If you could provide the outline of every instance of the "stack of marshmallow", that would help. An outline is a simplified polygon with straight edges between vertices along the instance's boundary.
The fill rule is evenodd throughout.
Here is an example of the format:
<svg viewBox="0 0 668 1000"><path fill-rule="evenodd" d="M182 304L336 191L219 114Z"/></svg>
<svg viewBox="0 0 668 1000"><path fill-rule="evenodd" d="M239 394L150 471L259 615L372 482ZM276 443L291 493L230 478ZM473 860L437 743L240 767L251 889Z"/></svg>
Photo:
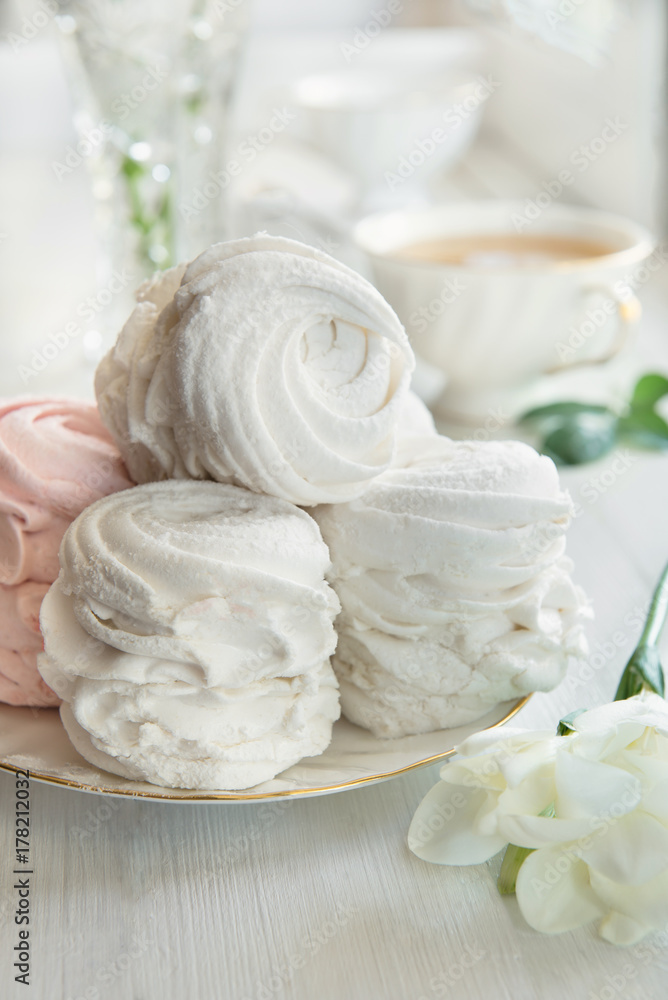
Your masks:
<svg viewBox="0 0 668 1000"><path fill-rule="evenodd" d="M335 566L331 578L343 607L334 664L340 682L343 711L349 719L381 737L395 737L473 722L500 702L558 685L570 658L586 653L581 623L586 607L581 591L570 581L571 562L564 557L565 534L572 512L570 498L560 491L555 464L520 442L454 442L439 436L413 440L413 459L381 476L356 502L320 507L315 513Z"/></svg>
<svg viewBox="0 0 668 1000"><path fill-rule="evenodd" d="M346 716L383 737L421 732L480 717L496 702L557 684L571 655L580 653L584 598L571 583L562 544L571 509L550 462L518 443L458 445L436 435L430 417L408 389L414 358L398 319L376 290L356 274L321 252L286 239L260 237L214 246L189 265L163 273L139 291L137 306L95 378L100 411L138 487L94 503L68 531L61 550L61 574L43 607L41 622L47 643L41 673L64 697L61 717L76 747L92 762L123 775L169 786L242 788L272 777L298 759L324 751L339 710L338 686L328 660L332 653Z"/></svg>
<svg viewBox="0 0 668 1000"><path fill-rule="evenodd" d="M43 603L43 617L49 660L42 670L66 700L60 714L73 743L87 760L124 776L170 786L234 789L256 785L304 757L321 753L330 742L332 725L340 713L337 685L329 660L337 642L332 622L340 605L323 578L330 559L313 520L296 506L232 486L190 481L166 481L135 488L90 506L69 529L61 551L62 573Z"/></svg>
<svg viewBox="0 0 668 1000"><path fill-rule="evenodd" d="M44 605L41 621L47 645L42 674L63 695L63 724L82 755L106 770L168 786L241 789L270 778L302 758L323 752L340 712L338 685L330 663L337 639L333 624L341 605L325 578L330 559L316 522L298 506L352 500L391 465L400 422L416 431L430 427L419 401L406 402L413 359L403 328L386 302L365 280L324 254L288 240L264 237L215 246L188 266L169 270L139 290L138 305L95 377L99 408L138 487L90 506L68 532L61 550L61 574Z"/></svg>
<svg viewBox="0 0 668 1000"><path fill-rule="evenodd" d="M132 486L119 453L100 420L95 406L79 400L26 398L0 403L0 702L41 707L59 704L58 695L45 684L37 669L37 657L43 646L38 624L41 601L58 574L58 548L67 527L86 506L105 495Z"/></svg>

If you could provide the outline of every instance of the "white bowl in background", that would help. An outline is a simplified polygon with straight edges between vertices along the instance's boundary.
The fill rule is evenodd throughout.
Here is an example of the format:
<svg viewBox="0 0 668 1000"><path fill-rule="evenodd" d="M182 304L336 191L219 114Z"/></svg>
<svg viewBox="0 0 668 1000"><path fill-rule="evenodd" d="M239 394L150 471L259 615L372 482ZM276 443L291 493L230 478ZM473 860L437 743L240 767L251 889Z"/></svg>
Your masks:
<svg viewBox="0 0 668 1000"><path fill-rule="evenodd" d="M356 177L365 193L374 190L386 194L389 202L394 194L420 186L435 172L448 169L462 157L477 133L487 97L492 95L480 69L484 48L475 33L459 29L428 31L387 29L347 64L343 58L340 67L295 79L285 92L288 103L299 112L293 133Z"/></svg>

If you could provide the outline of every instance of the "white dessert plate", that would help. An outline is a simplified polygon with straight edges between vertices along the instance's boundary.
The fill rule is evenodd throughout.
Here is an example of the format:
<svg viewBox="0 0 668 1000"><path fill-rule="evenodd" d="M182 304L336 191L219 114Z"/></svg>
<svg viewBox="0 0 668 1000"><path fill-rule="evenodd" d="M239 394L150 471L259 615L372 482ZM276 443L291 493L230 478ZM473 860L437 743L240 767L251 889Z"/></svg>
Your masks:
<svg viewBox="0 0 668 1000"><path fill-rule="evenodd" d="M8 771L29 770L32 780L77 789L84 792L176 802L249 801L280 799L287 796L318 796L383 781L416 768L441 761L454 754L454 748L468 736L483 729L499 727L513 717L529 700L530 695L515 702L505 702L476 722L465 726L392 740L382 740L343 719L335 723L332 742L320 757L306 758L271 780L242 791L173 789L125 779L94 767L77 753L64 730L57 709L32 709L0 705L0 769Z"/></svg>

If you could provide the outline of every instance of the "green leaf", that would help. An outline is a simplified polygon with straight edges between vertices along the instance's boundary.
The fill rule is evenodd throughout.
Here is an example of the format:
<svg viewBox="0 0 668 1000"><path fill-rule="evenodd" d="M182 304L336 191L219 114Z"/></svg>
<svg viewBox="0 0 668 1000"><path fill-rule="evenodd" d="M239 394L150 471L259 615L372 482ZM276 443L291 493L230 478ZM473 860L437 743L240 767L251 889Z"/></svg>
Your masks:
<svg viewBox="0 0 668 1000"><path fill-rule="evenodd" d="M661 416L650 409L638 409L619 419L619 436L624 442L638 447L659 450L668 449L668 424Z"/></svg>
<svg viewBox="0 0 668 1000"><path fill-rule="evenodd" d="M668 450L668 422L655 412L654 405L668 394L668 377L659 373L649 373L639 379L634 389L628 412L621 417L604 405L571 400L553 403L529 410L518 419L519 423L541 425L544 436L541 451L560 465L574 465L593 461L605 455L620 441L634 447L655 450Z"/></svg>
<svg viewBox="0 0 668 1000"><path fill-rule="evenodd" d="M623 672L614 700L624 700L637 694L645 688L663 697L665 686L664 677L658 647L651 645L641 645L636 649Z"/></svg>
<svg viewBox="0 0 668 1000"><path fill-rule="evenodd" d="M651 409L662 398L668 394L668 377L657 373L650 373L641 377L634 388L630 403L632 409Z"/></svg>
<svg viewBox="0 0 668 1000"><path fill-rule="evenodd" d="M541 454L551 459L557 466L561 466L565 464L570 464L564 462L562 456L552 451L544 444L538 449Z"/></svg>
<svg viewBox="0 0 668 1000"><path fill-rule="evenodd" d="M575 731L573 726L570 724L580 715L587 710L584 709L577 709L561 719L557 728L557 735L564 736Z"/></svg>
<svg viewBox="0 0 668 1000"><path fill-rule="evenodd" d="M544 444L544 451L555 457L559 464L574 465L592 461L608 453L615 446L618 418L608 410L603 413L584 413L565 419L560 426L545 437Z"/></svg>
<svg viewBox="0 0 668 1000"><path fill-rule="evenodd" d="M544 421L559 417L567 417L585 413L605 414L610 412L608 408L602 405L576 401L558 402L531 409L518 418L518 423Z"/></svg>
<svg viewBox="0 0 668 1000"><path fill-rule="evenodd" d="M636 449L658 451L668 450L668 439L640 429L629 429L620 438L621 442Z"/></svg>

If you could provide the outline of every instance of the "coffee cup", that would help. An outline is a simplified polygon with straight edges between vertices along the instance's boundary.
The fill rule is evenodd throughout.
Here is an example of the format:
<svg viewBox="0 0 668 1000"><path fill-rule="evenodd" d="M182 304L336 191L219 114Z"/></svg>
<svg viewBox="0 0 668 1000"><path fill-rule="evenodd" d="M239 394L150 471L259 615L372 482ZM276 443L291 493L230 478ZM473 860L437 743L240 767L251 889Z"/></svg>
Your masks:
<svg viewBox="0 0 668 1000"><path fill-rule="evenodd" d="M477 418L497 390L515 390L540 376L580 366L605 363L620 352L641 309L633 290L640 282L641 265L653 252L656 243L647 229L619 215L571 205L553 205L533 221L527 220L523 204L489 199L380 213L361 219L354 231L355 242L370 258L376 285L398 313L420 358L443 373L448 382L440 408L448 414Z"/></svg>

